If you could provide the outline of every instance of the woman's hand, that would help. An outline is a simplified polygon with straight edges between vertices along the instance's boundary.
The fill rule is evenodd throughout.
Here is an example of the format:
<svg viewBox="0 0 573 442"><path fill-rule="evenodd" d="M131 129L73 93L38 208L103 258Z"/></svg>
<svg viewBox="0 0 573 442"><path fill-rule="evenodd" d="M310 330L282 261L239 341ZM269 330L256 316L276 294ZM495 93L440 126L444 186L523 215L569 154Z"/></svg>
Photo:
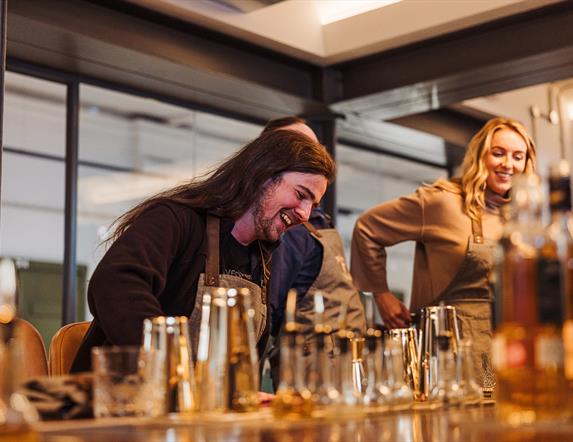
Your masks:
<svg viewBox="0 0 573 442"><path fill-rule="evenodd" d="M411 321L411 316L409 311L402 302L401 302L390 292L379 292L373 294L384 324L388 328L406 328Z"/></svg>

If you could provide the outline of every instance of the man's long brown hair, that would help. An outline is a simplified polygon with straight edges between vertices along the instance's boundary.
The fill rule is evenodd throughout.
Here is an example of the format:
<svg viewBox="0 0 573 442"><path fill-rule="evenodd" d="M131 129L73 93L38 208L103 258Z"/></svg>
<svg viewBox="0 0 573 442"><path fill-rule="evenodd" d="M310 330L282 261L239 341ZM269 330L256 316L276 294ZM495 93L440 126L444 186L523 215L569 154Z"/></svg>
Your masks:
<svg viewBox="0 0 573 442"><path fill-rule="evenodd" d="M188 182L153 196L134 207L114 221L115 230L109 241L114 241L146 210L159 203L169 201L195 208L205 209L218 216L236 219L247 211L259 197L267 181L279 177L286 172L294 172L314 174L324 176L330 184L335 178L335 164L325 147L306 136L294 131L275 130L263 132L260 136L245 146L213 170Z"/></svg>
<svg viewBox="0 0 573 442"><path fill-rule="evenodd" d="M287 126L291 126L295 124L308 125L308 123L303 119L299 117L295 116L288 116L284 117L278 118L271 120L267 123L263 129L262 133L264 133L276 130L281 129Z"/></svg>

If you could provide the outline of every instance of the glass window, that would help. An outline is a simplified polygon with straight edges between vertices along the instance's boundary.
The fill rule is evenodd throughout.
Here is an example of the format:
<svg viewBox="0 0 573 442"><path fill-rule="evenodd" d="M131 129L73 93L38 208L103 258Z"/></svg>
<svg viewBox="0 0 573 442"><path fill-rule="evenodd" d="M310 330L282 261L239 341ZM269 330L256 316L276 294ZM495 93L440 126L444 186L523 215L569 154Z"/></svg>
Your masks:
<svg viewBox="0 0 573 442"><path fill-rule="evenodd" d="M80 91L80 153L78 215L78 235L77 252L78 262L87 265L88 279L105 251L101 243L109 233L108 228L114 219L147 197L204 173L259 134L263 127L218 116L190 110L157 101L86 85L82 85Z"/></svg>
<svg viewBox="0 0 573 442"><path fill-rule="evenodd" d="M2 189L0 231L0 255L16 257L20 272L19 310L21 316L33 322L43 335L46 345L60 325L64 239L65 167L65 116L66 86L7 71L4 101L4 150L2 160Z"/></svg>
<svg viewBox="0 0 573 442"><path fill-rule="evenodd" d="M410 161L376 153L360 150L339 144L337 148L337 164L338 168L337 183L337 227L342 237L347 255L348 261L353 228L358 217L362 212L383 202L413 193L424 182L429 183L440 177L446 177L448 173L444 169L428 166ZM389 248L387 265L389 284L391 290L398 295L402 295L407 306L409 302L413 269L414 243L406 242Z"/></svg>

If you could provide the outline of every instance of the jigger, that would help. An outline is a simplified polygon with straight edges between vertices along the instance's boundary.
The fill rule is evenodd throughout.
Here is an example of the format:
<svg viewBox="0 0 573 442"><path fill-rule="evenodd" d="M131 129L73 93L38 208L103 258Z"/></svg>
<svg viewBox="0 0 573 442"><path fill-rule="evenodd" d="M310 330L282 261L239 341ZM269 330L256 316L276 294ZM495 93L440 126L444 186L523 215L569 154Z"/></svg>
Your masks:
<svg viewBox="0 0 573 442"><path fill-rule="evenodd" d="M450 338L451 351L457 356L460 338L460 334L455 306L441 305L437 306L429 306L421 310L420 327L420 331L421 335L420 340L421 344L418 353L418 361L419 367L418 371L419 383L416 393L418 400L428 400L434 387L438 385L438 357L439 351L437 343L438 336L447 334Z"/></svg>

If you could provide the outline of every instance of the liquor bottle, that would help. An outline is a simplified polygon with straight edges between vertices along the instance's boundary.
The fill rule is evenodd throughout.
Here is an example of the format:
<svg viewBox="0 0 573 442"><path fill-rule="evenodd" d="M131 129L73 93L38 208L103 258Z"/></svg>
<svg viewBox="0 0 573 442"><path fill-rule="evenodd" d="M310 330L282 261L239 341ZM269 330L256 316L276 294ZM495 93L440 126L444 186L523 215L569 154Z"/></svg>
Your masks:
<svg viewBox="0 0 573 442"><path fill-rule="evenodd" d="M347 304L342 304L339 316L339 329L336 334L336 339L335 362L337 388L341 397L341 405L353 407L361 403L361 397L360 392L357 388L355 378L352 349L352 342L355 337L355 333L347 328ZM342 406L338 408L342 411Z"/></svg>
<svg viewBox="0 0 573 442"><path fill-rule="evenodd" d="M573 414L573 217L572 212L570 167L566 159L550 167L549 190L549 198L551 213L551 222L548 228L549 235L556 243L561 267L563 299L565 307L565 320L563 326L564 360L564 371L569 390L569 412Z"/></svg>
<svg viewBox="0 0 573 442"><path fill-rule="evenodd" d="M377 327L375 322L374 301L372 296L365 297L365 309L367 321L367 327L365 339L365 354L367 381L363 399L364 405L371 406L384 406L388 405L390 394L390 390L386 384L383 371L383 351L382 330Z"/></svg>
<svg viewBox="0 0 573 442"><path fill-rule="evenodd" d="M405 379L405 374L403 358L403 350L400 342L386 335L384 342L383 364L386 377L385 381L389 390L389 394L386 402L393 409L401 409L411 405L414 398L414 394Z"/></svg>
<svg viewBox="0 0 573 442"><path fill-rule="evenodd" d="M314 405L311 392L304 384L302 357L302 347L303 341L302 337L298 332L298 326L295 320L296 302L297 294L295 290L289 290L287 297L285 326L280 339L280 380L276 395L272 404L273 415L278 418L287 418L291 419L311 417Z"/></svg>
<svg viewBox="0 0 573 442"><path fill-rule="evenodd" d="M513 425L518 425L538 421L559 419L567 416L565 382L563 368L563 353L562 328L564 311L561 293L561 276L557 245L543 226L541 219L543 200L539 177L535 175L521 175L513 179L509 221L505 226L500 244L502 252L500 273L498 277L501 281L497 322L492 348L493 360L497 378L496 395L498 413L501 419Z"/></svg>
<svg viewBox="0 0 573 442"><path fill-rule="evenodd" d="M453 351L453 335L449 327L447 327L447 314L444 304L440 303L440 309L438 315L438 327L436 340L438 345L438 383L431 394L432 398L445 407L459 406L462 401L462 393L460 385L457 378L457 365L456 356Z"/></svg>
<svg viewBox="0 0 573 442"><path fill-rule="evenodd" d="M340 394L336 387L334 379L334 365L326 349L326 342L330 337L332 331L331 327L323 322L324 316L324 299L321 291L314 292L315 318L314 332L316 341L315 350L315 360L311 385L312 397L316 409L325 409L339 403L340 399Z"/></svg>
<svg viewBox="0 0 573 442"><path fill-rule="evenodd" d="M344 405L353 406L360 404L360 396L355 386L353 367L353 362L351 346L354 333L346 329L340 329L337 333L337 343L338 347L337 362L337 368L338 372L337 376L338 384L338 389L341 395L341 400Z"/></svg>
<svg viewBox="0 0 573 442"><path fill-rule="evenodd" d="M3 258L0 262L0 442L9 441L35 442L39 440L39 434L31 427L30 423L38 419L36 411L26 398L15 392L18 382L18 376L22 369L22 362L18 356L18 347L20 343L14 333L16 317L16 271L13 261Z"/></svg>
<svg viewBox="0 0 573 442"><path fill-rule="evenodd" d="M472 341L469 339L462 339L459 343L458 348L457 361L458 377L457 381L460 388L461 394L462 405L472 405L480 403L483 395L481 387L475 377L472 356L473 352L472 345Z"/></svg>

